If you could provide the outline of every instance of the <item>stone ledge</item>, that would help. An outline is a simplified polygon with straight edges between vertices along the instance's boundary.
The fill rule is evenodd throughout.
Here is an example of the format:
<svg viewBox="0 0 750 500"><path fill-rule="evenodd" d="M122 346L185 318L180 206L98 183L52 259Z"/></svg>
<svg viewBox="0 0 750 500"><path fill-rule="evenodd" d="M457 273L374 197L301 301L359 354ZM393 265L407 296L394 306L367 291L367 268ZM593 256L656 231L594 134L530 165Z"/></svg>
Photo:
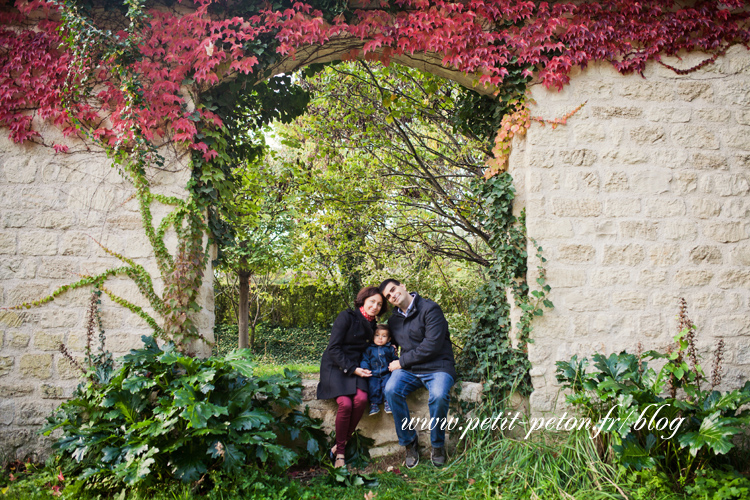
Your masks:
<svg viewBox="0 0 750 500"><path fill-rule="evenodd" d="M392 415L384 413L381 405L381 410L377 415L369 416L366 412L359 424L358 428L363 435L375 440L375 446L369 451L372 457L382 456L398 452L403 448L399 446ZM309 407L311 417L323 419L323 428L328 435L333 431L337 406L334 400L316 400L317 379L303 379L303 405ZM425 418L429 420L428 398L429 394L426 389L419 389L407 397L411 417ZM452 391L452 407L455 400L480 403L482 392L482 385L478 383L464 382L458 382L461 388L460 395L456 395L455 385ZM418 430L421 448L429 450L430 442L429 430ZM450 433L445 433L448 448L454 448L459 434L451 438Z"/></svg>

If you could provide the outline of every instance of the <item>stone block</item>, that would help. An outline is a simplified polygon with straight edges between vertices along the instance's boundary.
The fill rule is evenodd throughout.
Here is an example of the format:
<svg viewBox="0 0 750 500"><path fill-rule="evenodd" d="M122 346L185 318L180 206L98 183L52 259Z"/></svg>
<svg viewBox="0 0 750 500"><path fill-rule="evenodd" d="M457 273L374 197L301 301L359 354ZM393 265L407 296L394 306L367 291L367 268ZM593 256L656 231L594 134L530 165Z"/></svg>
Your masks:
<svg viewBox="0 0 750 500"><path fill-rule="evenodd" d="M657 198L645 200L644 208L645 214L650 217L657 218L677 217L685 215L686 211L684 200L680 199Z"/></svg>
<svg viewBox="0 0 750 500"><path fill-rule="evenodd" d="M641 125L630 130L630 139L637 144L642 145L650 145L664 143L665 141L665 134L664 130L661 126L651 125Z"/></svg>
<svg viewBox="0 0 750 500"><path fill-rule="evenodd" d="M598 191L599 185L599 178L597 172L582 172L574 172L566 174L565 189L567 191Z"/></svg>
<svg viewBox="0 0 750 500"><path fill-rule="evenodd" d="M0 235L0 255L14 255L17 253L16 246L16 234L13 232L2 232Z"/></svg>
<svg viewBox="0 0 750 500"><path fill-rule="evenodd" d="M732 310L740 307L741 300L738 294L729 294L722 292L718 293L714 292L709 292L705 293L696 294L691 302L688 304L689 308L693 308L707 310L711 312L718 310Z"/></svg>
<svg viewBox="0 0 750 500"><path fill-rule="evenodd" d="M719 316L714 318L714 330L718 335L727 337L744 336L750 335L750 317L746 314L742 314L740 315L727 315Z"/></svg>
<svg viewBox="0 0 750 500"><path fill-rule="evenodd" d="M715 134L709 131L706 127L688 124L678 124L673 127L672 132L672 138L676 144L686 148L693 148L714 150L719 149L719 141Z"/></svg>
<svg viewBox="0 0 750 500"><path fill-rule="evenodd" d="M673 177L672 172L661 169L649 169L647 170L641 170L634 172L631 176L631 184L633 189L641 194L662 194L670 191L670 183Z"/></svg>
<svg viewBox="0 0 750 500"><path fill-rule="evenodd" d="M7 301L6 305L9 306L23 304L21 303L37 300L46 296L48 288L46 285L38 284L24 284L8 291L6 297Z"/></svg>
<svg viewBox="0 0 750 500"><path fill-rule="evenodd" d="M678 84L677 95L679 99L690 102L699 99L711 102L713 98L713 91L711 86L709 83L695 82L683 82Z"/></svg>
<svg viewBox="0 0 750 500"><path fill-rule="evenodd" d="M637 221L622 221L620 224L620 233L623 238L644 240L656 240L658 235L658 229L659 225L657 222Z"/></svg>
<svg viewBox="0 0 750 500"><path fill-rule="evenodd" d="M582 123L579 122L573 126L573 132L576 139L576 143L603 143L606 139L607 132L606 129L596 122L590 123L586 122Z"/></svg>
<svg viewBox="0 0 750 500"><path fill-rule="evenodd" d="M557 261L565 263L576 263L589 262L593 260L595 256L595 251L594 247L590 245L574 244L566 244L558 246L557 255Z"/></svg>
<svg viewBox="0 0 750 500"><path fill-rule="evenodd" d="M696 191L697 187L697 181L698 177L696 173L683 171L675 174L670 184L672 191L677 194L684 195Z"/></svg>
<svg viewBox="0 0 750 500"><path fill-rule="evenodd" d="M604 191L611 192L618 192L627 191L629 188L629 181L627 173L622 171L618 171L614 172L610 172L606 174L604 182Z"/></svg>
<svg viewBox="0 0 750 500"><path fill-rule="evenodd" d="M727 105L737 105L743 108L750 108L750 88L748 86L746 81L733 81L724 83L716 89L720 101Z"/></svg>
<svg viewBox="0 0 750 500"><path fill-rule="evenodd" d="M25 320L24 313L18 314L14 312L10 311L4 311L0 310L0 325L4 325L10 327L19 327L23 324Z"/></svg>
<svg viewBox="0 0 750 500"><path fill-rule="evenodd" d="M37 273L39 278L50 279L65 279L71 281L75 281L78 276L78 266L76 260L61 258L44 258L38 268Z"/></svg>
<svg viewBox="0 0 750 500"><path fill-rule="evenodd" d="M5 182L12 184L29 184L35 181L40 159L40 156L24 155L22 156L5 156L2 163L2 169L5 175Z"/></svg>
<svg viewBox="0 0 750 500"><path fill-rule="evenodd" d="M680 269L675 273L674 282L681 287L704 286L710 283L714 273L704 270Z"/></svg>
<svg viewBox="0 0 750 500"><path fill-rule="evenodd" d="M597 156L594 151L586 149L576 149L578 150L558 151L558 158L560 163L564 165L580 167L588 167L593 165L597 161Z"/></svg>
<svg viewBox="0 0 750 500"><path fill-rule="evenodd" d="M652 305L662 310L675 311L678 309L680 300L684 294L682 291L676 292L664 291L666 292L656 292L652 294ZM669 337L671 341L672 334Z"/></svg>
<svg viewBox="0 0 750 500"><path fill-rule="evenodd" d="M20 371L24 378L49 379L52 375L52 354L25 354L21 356L19 365Z"/></svg>
<svg viewBox="0 0 750 500"><path fill-rule="evenodd" d="M707 122L724 123L729 121L731 114L728 110L717 108L702 108L693 110L693 115L697 122Z"/></svg>
<svg viewBox="0 0 750 500"><path fill-rule="evenodd" d="M750 246L746 244L739 246L732 249L730 253L731 259L732 264L739 265L750 266Z"/></svg>
<svg viewBox="0 0 750 500"><path fill-rule="evenodd" d="M749 238L746 229L746 223L740 222L708 222L703 223L703 231L704 235L713 240L722 243L727 243L740 241Z"/></svg>
<svg viewBox="0 0 750 500"><path fill-rule="evenodd" d="M14 363L14 358L9 356L2 356L0 359L0 377L7 375L10 373Z"/></svg>
<svg viewBox="0 0 750 500"><path fill-rule="evenodd" d="M31 226L31 222L34 217L34 212L6 212L4 219L4 227L9 228L25 228Z"/></svg>
<svg viewBox="0 0 750 500"><path fill-rule="evenodd" d="M733 112L735 112L735 117L738 124L745 125L750 125L750 109L737 109Z"/></svg>
<svg viewBox="0 0 750 500"><path fill-rule="evenodd" d="M663 286L666 284L667 276L667 271L663 270L644 269L640 273L637 282L638 285L644 287L654 287Z"/></svg>
<svg viewBox="0 0 750 500"><path fill-rule="evenodd" d="M665 333L666 329L664 320L660 314L656 313L649 314L644 314L637 317L637 330L639 334L652 339L660 337ZM649 347L643 346L647 349Z"/></svg>
<svg viewBox="0 0 750 500"><path fill-rule="evenodd" d="M724 215L729 218L750 219L750 199L730 199L725 205L725 211Z"/></svg>
<svg viewBox="0 0 750 500"><path fill-rule="evenodd" d="M64 357L61 354L56 356L56 365L58 377L65 380L82 378L83 374L79 368L74 365L71 361ZM83 357L73 357L82 367L83 365Z"/></svg>
<svg viewBox="0 0 750 500"><path fill-rule="evenodd" d="M34 390L34 387L30 385L23 385L16 383L9 385L0 385L0 398L13 398L27 396L32 394Z"/></svg>
<svg viewBox="0 0 750 500"><path fill-rule="evenodd" d="M646 308L648 295L646 291L626 291L622 292L617 292L613 294L613 303L616 309L627 310L643 310Z"/></svg>
<svg viewBox="0 0 750 500"><path fill-rule="evenodd" d="M700 245L695 247L690 251L689 258L690 262L694 264L721 264L723 261L721 252L719 248L715 246L705 245Z"/></svg>
<svg viewBox="0 0 750 500"><path fill-rule="evenodd" d="M600 215L602 210L602 206L601 202L595 199L580 199L558 198L552 199L553 214L559 217L595 217Z"/></svg>
<svg viewBox="0 0 750 500"><path fill-rule="evenodd" d="M707 179L706 191L714 193L720 196L733 196L744 195L750 192L750 184L746 176L741 174L736 174L726 175L716 174Z"/></svg>
<svg viewBox="0 0 750 500"><path fill-rule="evenodd" d="M52 411L57 404L57 403L45 401L25 401L17 404L16 413L16 425L40 425L46 423L46 418Z"/></svg>
<svg viewBox="0 0 750 500"><path fill-rule="evenodd" d="M626 285L630 285L630 271L626 269L611 269L606 268L602 269L596 269L591 276L591 286L598 288L604 288L609 286Z"/></svg>
<svg viewBox="0 0 750 500"><path fill-rule="evenodd" d="M744 288L750 289L750 270L742 269L736 269L732 270L726 271L719 276L717 284L718 287L723 289Z"/></svg>
<svg viewBox="0 0 750 500"><path fill-rule="evenodd" d="M18 349L22 349L27 347L29 343L30 339L30 335L19 331L12 331L7 333L7 346Z"/></svg>
<svg viewBox="0 0 750 500"><path fill-rule="evenodd" d="M526 167L547 168L551 168L555 166L555 158L554 151L535 151L529 152L526 156ZM139 223L140 225L140 218Z"/></svg>
<svg viewBox="0 0 750 500"><path fill-rule="evenodd" d="M83 316L82 312L59 309L49 309L42 312L40 316L40 327L47 329L52 328L73 327L77 325L81 320Z"/></svg>
<svg viewBox="0 0 750 500"><path fill-rule="evenodd" d="M686 242L695 240L698 233L696 224L692 222L683 220L675 220L673 221L663 222L661 225L661 229L662 237L668 240L678 240Z"/></svg>
<svg viewBox="0 0 750 500"><path fill-rule="evenodd" d="M626 245L604 245L603 264L606 265L618 265L633 266L643 261L645 253L642 245L636 244L630 244Z"/></svg>
<svg viewBox="0 0 750 500"><path fill-rule="evenodd" d="M642 108L633 106L591 106L593 118L604 119L620 118L631 119L636 119L642 117L643 113Z"/></svg>
<svg viewBox="0 0 750 500"><path fill-rule="evenodd" d="M19 236L18 253L22 255L43 256L51 256L57 254L57 234L52 232L21 232Z"/></svg>
<svg viewBox="0 0 750 500"><path fill-rule="evenodd" d="M602 215L609 217L630 217L641 212L641 200L637 198L620 198L616 199L609 199L605 201L604 209Z"/></svg>
<svg viewBox="0 0 750 500"><path fill-rule="evenodd" d="M724 155L717 153L696 152L692 154L689 161L689 165L695 168L703 170L728 170L729 168L726 157Z"/></svg>
<svg viewBox="0 0 750 500"><path fill-rule="evenodd" d="M90 253L90 246L92 242L90 237L83 233L74 233L66 232L61 238L59 251L61 255L68 256L88 256Z"/></svg>
<svg viewBox="0 0 750 500"><path fill-rule="evenodd" d="M583 312L584 311L600 311L608 309L610 305L610 299L608 296L597 291L575 291L577 292L570 291L563 297L563 305L573 311Z"/></svg>
<svg viewBox="0 0 750 500"><path fill-rule="evenodd" d="M566 268L550 267L547 271L547 281L553 289L564 288L579 287L586 284L586 272L584 269L576 268Z"/></svg>
<svg viewBox="0 0 750 500"><path fill-rule="evenodd" d="M699 199L691 200L691 213L695 216L703 219L707 219L717 217L721 212L722 205L717 200L706 198Z"/></svg>
<svg viewBox="0 0 750 500"><path fill-rule="evenodd" d="M121 214L122 215L117 215L107 218L107 223L117 228L125 230L135 230L133 231L143 230L143 223L141 217L137 215Z"/></svg>
<svg viewBox="0 0 750 500"><path fill-rule="evenodd" d="M72 214L64 212L57 211L55 212L45 212L37 215L35 219L36 225L41 228L52 229L68 229L74 224L74 218Z"/></svg>
<svg viewBox="0 0 750 500"><path fill-rule="evenodd" d="M674 99L671 92L666 91L664 86L661 82L651 81L635 81L631 79L625 79L625 81L619 85L620 94L624 97L637 100L658 101L670 101Z"/></svg>
<svg viewBox="0 0 750 500"><path fill-rule="evenodd" d="M51 333L44 331L37 331L34 335L34 340L33 344L35 348L45 351L57 351L64 340L63 334L55 333Z"/></svg>
<svg viewBox="0 0 750 500"><path fill-rule="evenodd" d="M63 387L45 384L40 385L40 393L43 399L65 399L64 391Z"/></svg>
<svg viewBox="0 0 750 500"><path fill-rule="evenodd" d="M659 266L670 266L678 263L681 259L680 247L677 245L660 245L658 246L652 247L649 253L649 258L652 265Z"/></svg>
<svg viewBox="0 0 750 500"><path fill-rule="evenodd" d="M15 415L15 401L9 400L11 401L4 401L0 402L0 424L9 425L13 423Z"/></svg>
<svg viewBox="0 0 750 500"><path fill-rule="evenodd" d="M590 239L587 237L600 238L604 238L617 236L617 228L615 222L610 220L598 221L595 219L585 219L576 222L578 236L584 239Z"/></svg>
<svg viewBox="0 0 750 500"><path fill-rule="evenodd" d="M651 106L646 111L646 117L649 121L667 123L685 123L691 121L691 109L683 106L679 107L661 107Z"/></svg>

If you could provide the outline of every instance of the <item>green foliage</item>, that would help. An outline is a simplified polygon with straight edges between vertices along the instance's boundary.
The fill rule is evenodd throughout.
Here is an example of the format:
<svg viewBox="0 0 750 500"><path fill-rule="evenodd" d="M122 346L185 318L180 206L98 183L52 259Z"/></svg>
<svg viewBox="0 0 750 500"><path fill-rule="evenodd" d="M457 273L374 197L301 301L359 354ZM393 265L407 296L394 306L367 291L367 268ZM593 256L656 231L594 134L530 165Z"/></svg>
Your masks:
<svg viewBox="0 0 750 500"><path fill-rule="evenodd" d="M75 479L66 486L66 493L130 488L135 489L149 488L163 481L195 482L211 471L222 470L229 474L241 474L250 469L262 468L268 472L279 472L303 456L319 456L324 436L317 423L306 414L291 409L301 403L301 385L298 376L290 372L268 377L256 377L246 351L235 351L221 358L215 357L202 360L185 356L171 342L161 349L151 337L144 337L145 347L124 357L122 366L104 380L82 384L72 399L62 404L50 419L44 431L48 434L56 429L62 430L62 436L53 447L69 462L64 474ZM303 448L300 453L280 444L282 439L302 441Z"/></svg>
<svg viewBox="0 0 750 500"><path fill-rule="evenodd" d="M276 326L267 324L260 324L256 329L256 343L253 349L253 354L258 363L277 365L281 365L289 363L311 363L319 366L320 358L328 343L330 330L314 326L301 328ZM223 355L237 348L238 340L237 325L216 325L215 330L216 345L214 351L214 355Z"/></svg>
<svg viewBox="0 0 750 500"><path fill-rule="evenodd" d="M700 388L700 381L705 377L699 364L689 366L687 362L694 338L689 335L692 325L674 336L678 346L674 351L665 353L650 351L637 356L624 351L607 357L600 354L593 355L594 370L587 373L588 359L573 357L569 362L557 362L557 380L566 388L573 392L565 398L569 403L581 409L601 430L600 438L605 449L610 447L619 463L634 470L644 470L656 467L681 486L693 481L696 472L727 459L723 457L736 447L733 438L742 432L742 427L750 424L750 410L742 407L750 403L750 381L740 389L723 392ZM658 360L663 363L660 369L649 367L648 361ZM665 396L669 382L682 391L672 390Z"/></svg>
<svg viewBox="0 0 750 500"><path fill-rule="evenodd" d="M531 367L527 354L527 344L530 340L532 318L543 315L543 307L553 307L546 295L550 289L546 284L544 270L540 263L537 281L540 289L531 291L525 280L527 265L526 239L524 218L517 219L512 213L512 204L515 194L510 174L502 173L484 181L479 181L475 187L484 203L484 226L490 235L489 244L497 256L489 270L487 281L476 292L470 310L472 322L458 365L461 374L467 379L484 382L484 390L498 398L508 391L517 391L527 396L533 390L529 374ZM512 290L515 302L522 312L516 327L519 342L514 346L511 337L510 305L507 299L507 290ZM541 248L537 247L537 257L542 264L546 261L541 255Z"/></svg>
<svg viewBox="0 0 750 500"><path fill-rule="evenodd" d="M687 494L692 498L706 500L741 500L750 498L750 479L733 470L709 469L705 469L697 472L694 484L690 485L685 488Z"/></svg>

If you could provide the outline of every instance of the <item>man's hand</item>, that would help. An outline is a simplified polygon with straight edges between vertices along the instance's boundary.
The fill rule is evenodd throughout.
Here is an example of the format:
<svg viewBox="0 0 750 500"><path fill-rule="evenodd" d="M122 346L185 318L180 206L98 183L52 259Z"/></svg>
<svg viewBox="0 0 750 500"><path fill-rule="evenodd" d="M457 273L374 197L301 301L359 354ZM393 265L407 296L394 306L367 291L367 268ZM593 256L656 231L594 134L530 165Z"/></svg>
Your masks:
<svg viewBox="0 0 750 500"><path fill-rule="evenodd" d="M372 372L369 370L359 367L355 369L354 374L360 377L366 378L372 376Z"/></svg>
<svg viewBox="0 0 750 500"><path fill-rule="evenodd" d="M388 367L391 372L402 368L399 360L395 360L391 362Z"/></svg>

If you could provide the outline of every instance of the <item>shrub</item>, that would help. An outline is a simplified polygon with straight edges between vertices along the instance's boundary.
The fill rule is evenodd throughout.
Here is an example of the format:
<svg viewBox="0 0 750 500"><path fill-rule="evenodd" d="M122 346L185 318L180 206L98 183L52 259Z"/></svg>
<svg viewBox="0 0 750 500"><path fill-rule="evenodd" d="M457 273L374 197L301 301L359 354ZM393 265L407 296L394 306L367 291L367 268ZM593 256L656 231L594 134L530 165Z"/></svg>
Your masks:
<svg viewBox="0 0 750 500"><path fill-rule="evenodd" d="M656 467L683 486L694 479L696 472L719 462L718 458L734 448L733 438L742 432L741 427L750 423L750 410L741 407L750 403L750 380L740 389L721 393L714 389L720 380L721 364L715 363L711 387L704 390L707 378L698 360L695 345L695 327L689 319L683 302L680 315L681 331L674 337L677 346L665 353L651 351L637 355L622 352L608 356L593 354L594 372L587 372L588 360L574 356L569 362L557 362L557 380L573 392L565 398L572 405L579 408L597 425L604 450L611 451L619 462L630 469L641 470ZM659 370L649 367L648 360L658 360L664 364Z"/></svg>
<svg viewBox="0 0 750 500"><path fill-rule="evenodd" d="M152 337L143 337L145 346L124 357L122 366L117 370L99 374L79 386L73 399L62 404L48 420L45 433L61 428L62 436L54 446L64 458L70 459L64 475L75 479L66 488L66 493L89 489L145 488L173 480L191 482L199 480L208 472L221 470L230 475L238 475L248 469L262 468L267 473L280 472L304 455L318 455L325 437L317 422L304 413L291 409L301 403L301 381L295 373L287 371L282 375L255 377L247 350L234 351L221 358L196 359L181 354L171 342L161 349ZM279 439L302 440L306 446L299 453L279 443Z"/></svg>

